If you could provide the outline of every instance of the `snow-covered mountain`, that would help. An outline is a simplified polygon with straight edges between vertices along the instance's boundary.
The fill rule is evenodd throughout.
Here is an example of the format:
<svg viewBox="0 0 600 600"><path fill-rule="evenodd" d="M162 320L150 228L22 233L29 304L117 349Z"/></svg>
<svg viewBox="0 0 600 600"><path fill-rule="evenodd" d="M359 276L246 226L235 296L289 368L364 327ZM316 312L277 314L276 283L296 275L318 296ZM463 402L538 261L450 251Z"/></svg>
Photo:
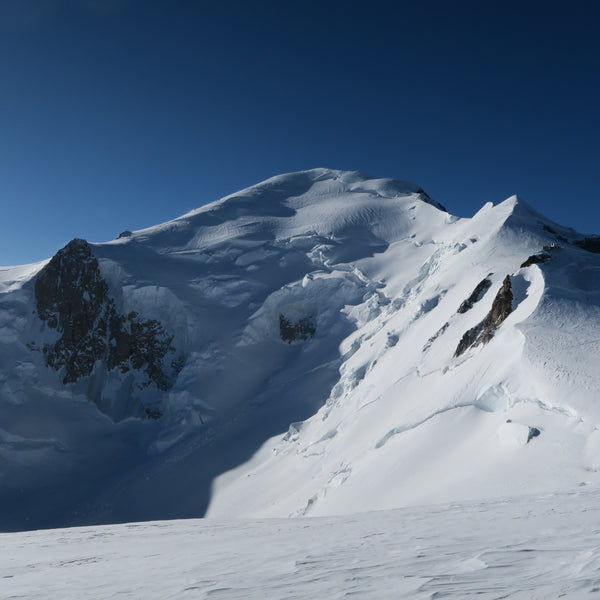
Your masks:
<svg viewBox="0 0 600 600"><path fill-rule="evenodd" d="M325 515L520 494L563 491L600 483L600 240L553 223L517 197L483 208L470 220L453 217L414 184L349 172L316 169L278 176L154 228L123 233L114 241L96 245L76 239L44 263L0 269L0 526L3 530L181 517Z"/></svg>

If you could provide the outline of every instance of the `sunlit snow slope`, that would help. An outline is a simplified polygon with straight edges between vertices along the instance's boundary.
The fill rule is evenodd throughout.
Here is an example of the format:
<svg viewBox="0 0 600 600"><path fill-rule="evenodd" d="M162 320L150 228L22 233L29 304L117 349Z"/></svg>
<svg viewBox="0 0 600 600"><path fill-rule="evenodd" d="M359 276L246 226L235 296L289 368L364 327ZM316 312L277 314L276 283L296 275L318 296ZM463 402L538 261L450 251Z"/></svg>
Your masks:
<svg viewBox="0 0 600 600"><path fill-rule="evenodd" d="M156 227L131 233L104 244L73 243L49 263L0 270L0 528L14 529L180 517L326 515L444 501L561 490L600 482L600 419L600 261L596 241L551 222L517 197L483 208L471 219L454 218L413 184L348 172L317 169L274 178Z"/></svg>
<svg viewBox="0 0 600 600"><path fill-rule="evenodd" d="M583 490L576 492L413 507L362 514L314 518L198 520L167 521L0 534L3 552L0 562L0 597L33 600L93 600L121 598L156 600L183 598L225 600L347 598L432 600L441 598L491 600L544 600L594 598L600 592L599 491Z"/></svg>

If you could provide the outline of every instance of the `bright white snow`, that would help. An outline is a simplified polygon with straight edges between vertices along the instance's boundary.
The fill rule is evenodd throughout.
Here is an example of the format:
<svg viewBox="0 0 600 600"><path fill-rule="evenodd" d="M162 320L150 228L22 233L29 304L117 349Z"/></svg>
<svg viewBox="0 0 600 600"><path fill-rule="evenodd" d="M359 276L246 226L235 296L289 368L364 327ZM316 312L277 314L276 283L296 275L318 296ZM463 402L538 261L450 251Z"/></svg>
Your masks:
<svg viewBox="0 0 600 600"><path fill-rule="evenodd" d="M578 599L600 594L600 494L584 490L579 492L409 508L339 517L299 519L227 520L186 520L0 534L0 597L46 600L203 598L237 600L341 598L398 599L462 598L532 600Z"/></svg>
<svg viewBox="0 0 600 600"><path fill-rule="evenodd" d="M63 387L60 374L45 367L41 348L57 334L45 329L35 313L33 282L41 264L1 270L0 281L0 530L203 516L218 518L336 515L425 504L571 491L600 484L600 370L600 257L569 244L582 236L550 221L515 196L495 206L487 203L472 219L459 219L443 211L413 184L370 177L360 173L317 169L273 178L169 222L93 248L120 312L135 311L162 322L187 362L169 393L143 389L98 365L90 380ZM507 274L512 278L514 309L489 342L453 356L463 334L484 319ZM315 337L286 343L280 336L280 317L314 324ZM465 314L456 311L485 277L492 285ZM140 406L147 400L165 413L159 421L139 420ZM521 268L523 261L553 244L548 262Z"/></svg>

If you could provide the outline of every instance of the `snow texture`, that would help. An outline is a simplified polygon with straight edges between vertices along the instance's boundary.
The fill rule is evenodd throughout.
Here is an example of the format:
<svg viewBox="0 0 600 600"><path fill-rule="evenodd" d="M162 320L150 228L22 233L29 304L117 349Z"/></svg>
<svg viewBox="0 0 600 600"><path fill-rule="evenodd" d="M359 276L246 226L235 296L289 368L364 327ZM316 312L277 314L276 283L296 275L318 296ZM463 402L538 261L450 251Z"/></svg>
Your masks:
<svg viewBox="0 0 600 600"><path fill-rule="evenodd" d="M600 592L600 549L599 540L600 502L599 492L582 489L578 492L407 508L342 517L171 521L1 534L0 597L34 600L71 600L129 598L144 600L174 598L245 600L272 598L310 600L316 598L425 599L445 598L512 599L519 600L593 597Z"/></svg>
<svg viewBox="0 0 600 600"><path fill-rule="evenodd" d="M549 220L515 196L495 206L489 203L470 219L448 215L415 184L350 172L318 169L278 176L156 227L129 233L105 244L89 244L117 314L160 323L181 358L167 389L144 385L143 372L111 370L98 359L89 375L63 385L64 373L47 367L42 348L57 343L58 333L39 318L34 295L36 276L47 263L0 269L0 531L208 516L215 519L334 516L404 507L406 512L381 514L385 531L402 532L389 521L417 519L414 507L437 503L486 508L485 499L546 494L568 499L583 484L595 490L600 484L600 257L580 235ZM431 564L403 554L413 576L405 581L398 572L395 589L411 591L434 579L431 565L439 565L440 596L447 577L475 578L440 546ZM508 276L512 295L510 310L484 343L453 355L463 335L484 320ZM257 521L217 527L227 540L237 526L240 539L256 540ZM473 539L473 555L459 558L468 565L503 563L500 555L481 557L482 547ZM203 588L218 598L217 587L258 585L230 575ZM313 553L301 521L288 522L281 537L306 536L306 557ZM341 566L329 554L323 569L343 573L352 568L348 556ZM560 533L537 538L549 558ZM350 519L318 521L341 529L363 526ZM159 528L186 536L182 524L148 526L148 536ZM298 567L289 559L290 580L300 568L309 591L310 567ZM503 576L518 585L526 576L507 571ZM516 559L523 540L508 540ZM212 521L193 526L208 537ZM148 586L148 598L163 588ZM228 564L209 559L218 570ZM184 593L180 588L155 597ZM379 527L377 518L365 527Z"/></svg>

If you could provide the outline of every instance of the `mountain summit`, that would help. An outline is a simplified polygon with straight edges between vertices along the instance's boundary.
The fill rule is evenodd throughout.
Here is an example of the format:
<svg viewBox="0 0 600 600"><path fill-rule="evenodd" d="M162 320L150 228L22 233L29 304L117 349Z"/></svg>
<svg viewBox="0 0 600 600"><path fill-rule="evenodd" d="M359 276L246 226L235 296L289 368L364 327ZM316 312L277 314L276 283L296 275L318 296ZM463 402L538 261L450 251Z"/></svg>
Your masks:
<svg viewBox="0 0 600 600"><path fill-rule="evenodd" d="M11 530L81 524L203 516L273 516L338 514L437 502L571 489L600 483L600 370L600 242L554 223L515 196L495 206L489 203L470 219L454 217L415 184L353 172L317 169L277 176L163 224L123 234L103 245L74 240L43 263L0 269L0 529Z"/></svg>

